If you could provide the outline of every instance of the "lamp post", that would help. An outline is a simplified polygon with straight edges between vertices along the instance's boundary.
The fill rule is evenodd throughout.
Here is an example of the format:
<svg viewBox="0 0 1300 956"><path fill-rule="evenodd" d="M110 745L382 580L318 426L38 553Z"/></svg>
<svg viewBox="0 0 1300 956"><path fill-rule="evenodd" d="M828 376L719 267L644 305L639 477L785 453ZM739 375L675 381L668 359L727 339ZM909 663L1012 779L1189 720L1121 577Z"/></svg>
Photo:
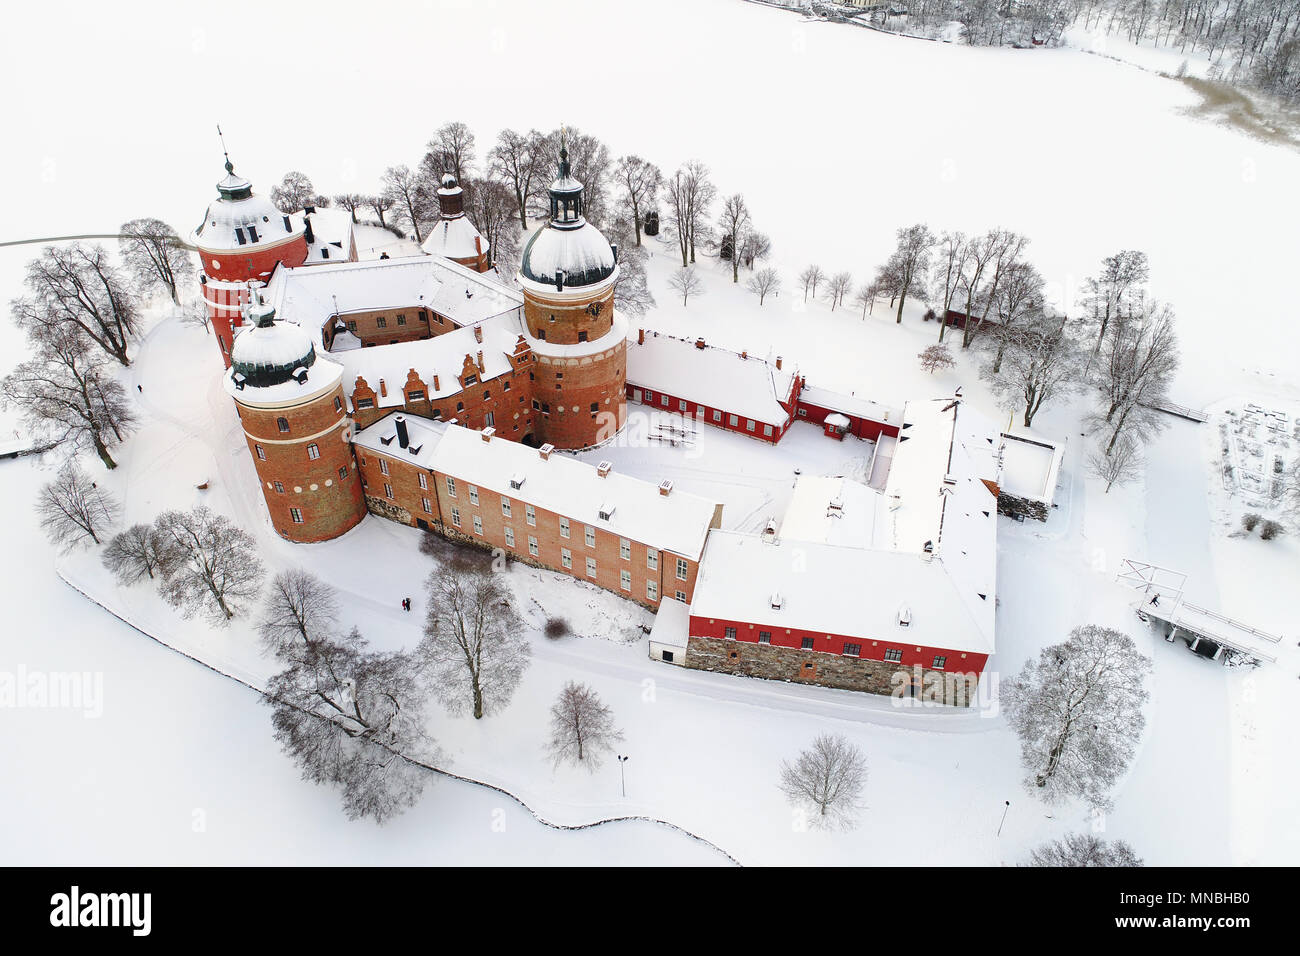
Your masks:
<svg viewBox="0 0 1300 956"><path fill-rule="evenodd" d="M626 795L625 776L624 765L629 759L629 757L624 755L616 755L620 768L620 772L622 795L625 799Z"/></svg>
<svg viewBox="0 0 1300 956"><path fill-rule="evenodd" d="M1004 813L999 825L997 833L999 837L1009 809L1010 800L1005 801Z"/></svg>

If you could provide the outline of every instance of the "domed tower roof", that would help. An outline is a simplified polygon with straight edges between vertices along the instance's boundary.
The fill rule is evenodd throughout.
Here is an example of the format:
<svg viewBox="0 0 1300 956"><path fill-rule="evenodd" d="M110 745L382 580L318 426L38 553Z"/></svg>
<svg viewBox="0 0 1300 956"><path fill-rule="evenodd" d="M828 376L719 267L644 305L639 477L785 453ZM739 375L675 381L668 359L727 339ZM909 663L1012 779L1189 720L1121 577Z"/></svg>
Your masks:
<svg viewBox="0 0 1300 956"><path fill-rule="evenodd" d="M302 234L304 229L274 206L268 199L254 194L250 182L234 172L233 165L227 156L225 164L226 175L217 182L218 198L211 202L203 220L191 235L191 241L202 250L225 251L251 246L275 244Z"/></svg>
<svg viewBox="0 0 1300 956"><path fill-rule="evenodd" d="M604 282L614 276L617 268L616 251L599 230L584 218L583 184L572 176L566 148L562 143L557 177L549 188L551 215L549 222L532 235L524 248L520 269L522 279L557 289L590 286Z"/></svg>
<svg viewBox="0 0 1300 956"><path fill-rule="evenodd" d="M314 344L309 334L296 324L275 321L275 309L259 299L247 309L251 325L236 337L231 350L232 366L231 377L239 388L248 387L262 388L284 384L292 380L302 383L307 378L307 371L318 361Z"/></svg>

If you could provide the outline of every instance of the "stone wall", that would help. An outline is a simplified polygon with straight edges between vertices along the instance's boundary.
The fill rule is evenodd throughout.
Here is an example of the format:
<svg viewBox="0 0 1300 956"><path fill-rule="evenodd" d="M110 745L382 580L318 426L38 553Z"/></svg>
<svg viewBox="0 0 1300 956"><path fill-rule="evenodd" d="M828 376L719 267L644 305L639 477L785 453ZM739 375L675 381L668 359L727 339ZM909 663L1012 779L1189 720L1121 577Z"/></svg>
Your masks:
<svg viewBox="0 0 1300 956"><path fill-rule="evenodd" d="M1049 513L1049 506L1044 502L1024 498L1004 492L999 492L997 499L997 512L1002 515L1013 517L1029 518L1042 522L1047 520Z"/></svg>

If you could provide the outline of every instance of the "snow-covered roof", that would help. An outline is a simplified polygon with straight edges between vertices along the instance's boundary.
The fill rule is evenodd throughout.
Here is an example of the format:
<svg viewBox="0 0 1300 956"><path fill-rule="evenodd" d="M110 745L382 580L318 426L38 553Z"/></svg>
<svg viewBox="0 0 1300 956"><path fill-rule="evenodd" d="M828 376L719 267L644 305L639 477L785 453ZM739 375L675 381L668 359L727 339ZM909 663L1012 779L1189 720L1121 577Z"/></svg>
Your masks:
<svg viewBox="0 0 1300 956"><path fill-rule="evenodd" d="M590 286L613 279L616 275L616 258L612 246L600 231L587 221L576 228L558 228L549 224L536 231L526 244L521 260L520 271L521 281L531 282L538 291L555 291L557 273L564 272L564 286Z"/></svg>
<svg viewBox="0 0 1300 956"><path fill-rule="evenodd" d="M797 480L789 503L779 524L778 535L784 539L858 547L888 547L887 535L883 533L888 528L887 499L863 483L841 476L821 476L801 475Z"/></svg>
<svg viewBox="0 0 1300 956"><path fill-rule="evenodd" d="M685 648L688 642L690 609L686 603L676 600L664 600L660 602L648 640L653 644L660 644Z"/></svg>
<svg viewBox="0 0 1300 956"><path fill-rule="evenodd" d="M902 422L902 409L894 408L851 394L846 394L823 388L805 385L800 393L800 401L857 418L896 425Z"/></svg>
<svg viewBox="0 0 1300 956"><path fill-rule="evenodd" d="M231 351L232 365L223 377L223 385L228 394L245 404L273 406L294 404L334 388L344 375L342 366L319 353L305 331L290 323L273 322L267 325L246 325L237 329Z"/></svg>
<svg viewBox="0 0 1300 956"><path fill-rule="evenodd" d="M770 543L753 534L715 531L709 535L690 610L693 617L743 622L774 628L794 628L860 639L863 658L882 659L888 647L920 646L984 654L994 650L992 622L994 594L987 594L987 625L972 612L967 602L958 596L956 582L941 558L820 543L780 540ZM911 612L911 624L904 628L898 624L899 611L906 606ZM781 594L781 608L773 608L772 594Z"/></svg>
<svg viewBox="0 0 1300 956"><path fill-rule="evenodd" d="M466 216L460 214L453 217L441 219L434 224L421 247L428 255L456 259L474 258L489 251L489 243Z"/></svg>
<svg viewBox="0 0 1300 956"><path fill-rule="evenodd" d="M1002 443L1001 466L998 483L1001 490L1019 497L1050 503L1053 498L1063 452L1062 446L1048 441L1005 433L1001 435Z"/></svg>
<svg viewBox="0 0 1300 956"><path fill-rule="evenodd" d="M627 381L638 387L661 392L766 424L782 425L791 415L780 403L790 395L795 372L791 364L778 371L774 364L752 354L742 358L740 353L707 345L701 349L692 341L646 331L643 344L631 340L628 345Z"/></svg>
<svg viewBox="0 0 1300 956"><path fill-rule="evenodd" d="M418 416L393 413L356 432L353 437L354 446L410 462L425 469L434 469L434 453L448 430L454 427L445 422L435 421ZM408 438L407 448L403 448L397 438L396 421L397 417L403 417L406 423Z"/></svg>
<svg viewBox="0 0 1300 956"><path fill-rule="evenodd" d="M285 241L302 234L302 223L281 213L268 199L250 192L242 198L228 198L224 195L210 202L203 221L190 236L191 243L203 250L220 251L255 248Z"/></svg>
<svg viewBox="0 0 1300 956"><path fill-rule="evenodd" d="M620 536L692 559L698 559L720 504L675 490L664 496L657 485L613 470L602 479L594 466L555 451L544 461L538 450L503 438L493 437L485 441L481 432L450 424L432 452L431 467L484 490L520 500ZM392 432L391 415L364 430L376 429L385 423ZM521 489L511 488L511 480L523 477ZM575 540L581 544L581 529L574 529ZM599 516L613 506L608 521ZM422 422L427 427L436 427L437 423Z"/></svg>
<svg viewBox="0 0 1300 956"><path fill-rule="evenodd" d="M347 210L332 208L315 208L312 212L300 211L290 216L292 222L303 223L309 219L312 227L312 240L308 245L308 253L303 265L310 266L326 263L350 260L354 250L353 227L351 215Z"/></svg>
<svg viewBox="0 0 1300 956"><path fill-rule="evenodd" d="M282 319L319 330L330 315L404 307L427 307L464 327L521 308L522 296L491 278L446 259L424 255L408 257L317 265L310 268L276 268L264 293Z"/></svg>

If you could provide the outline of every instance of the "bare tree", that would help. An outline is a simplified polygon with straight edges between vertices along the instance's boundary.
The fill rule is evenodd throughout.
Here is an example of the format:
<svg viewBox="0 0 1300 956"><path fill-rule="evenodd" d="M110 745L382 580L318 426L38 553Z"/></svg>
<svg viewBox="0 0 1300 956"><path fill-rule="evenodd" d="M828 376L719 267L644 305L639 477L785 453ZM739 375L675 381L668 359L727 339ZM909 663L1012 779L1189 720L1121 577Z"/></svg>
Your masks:
<svg viewBox="0 0 1300 956"><path fill-rule="evenodd" d="M1088 459L1089 470L1096 477L1105 482L1105 494L1109 492L1115 484L1123 485L1141 476L1144 464L1139 444L1132 436L1124 434L1108 454L1103 449L1097 448L1090 452Z"/></svg>
<svg viewBox="0 0 1300 956"><path fill-rule="evenodd" d="M799 280L802 286L804 295L804 301L807 302L810 294L816 299L818 285L827 277L819 265L814 264L805 268L799 275Z"/></svg>
<svg viewBox="0 0 1300 956"><path fill-rule="evenodd" d="M50 321L47 325L31 327L35 356L19 365L0 382L0 404L17 406L26 427L56 443L68 443L76 449L92 447L109 470L117 467L108 450L109 444L123 439L134 427L135 419L123 388L104 368L105 358L92 348L76 326Z"/></svg>
<svg viewBox="0 0 1300 956"><path fill-rule="evenodd" d="M1140 867L1144 864L1129 844L1121 840L1107 841L1093 834L1071 833L1060 839L1048 842L1032 849L1029 865L1039 867Z"/></svg>
<svg viewBox="0 0 1300 956"><path fill-rule="evenodd" d="M1102 346L1098 368L1101 390L1096 426L1101 431L1109 433L1105 454L1112 454L1122 434L1127 432L1142 438L1148 437L1164 426L1164 419L1151 407L1165 400L1170 384L1180 362L1172 309L1156 301L1140 298L1132 311L1114 323Z"/></svg>
<svg viewBox="0 0 1300 956"><path fill-rule="evenodd" d="M471 220L488 242L493 262L510 266L514 264L519 254L519 233L514 228L516 213L513 191L504 183L494 179L477 179L464 184L465 209Z"/></svg>
<svg viewBox="0 0 1300 956"><path fill-rule="evenodd" d="M36 514L50 541L64 551L70 550L79 542L87 538L100 545L108 529L117 519L120 509L114 500L91 480L75 461L68 461L58 471L53 480L42 485L36 499Z"/></svg>
<svg viewBox="0 0 1300 956"><path fill-rule="evenodd" d="M530 661L531 650L509 592L499 576L484 567L457 560L432 572L427 582L429 610L425 626L425 636L416 653L431 666L434 692L452 714L470 710L476 720L507 706Z"/></svg>
<svg viewBox="0 0 1300 956"><path fill-rule="evenodd" d="M384 189L383 195L393 210L393 216L398 222L410 226L418 244L423 241L421 223L428 221L433 213L430 194L424 179L404 164L385 169L382 179Z"/></svg>
<svg viewBox="0 0 1300 956"><path fill-rule="evenodd" d="M955 367L956 363L951 353L946 345L936 343L929 346L917 355L922 369L932 374L939 370L947 370Z"/></svg>
<svg viewBox="0 0 1300 956"><path fill-rule="evenodd" d="M426 146L426 154L421 166L432 174L431 182L439 182L443 173L451 172L459 182L463 182L469 175L475 163L475 138L471 129L464 122L452 121L441 126Z"/></svg>
<svg viewBox="0 0 1300 956"><path fill-rule="evenodd" d="M116 578L119 584L127 585L147 577L151 579L164 579L170 575L179 556L171 538L159 532L157 528L149 524L135 524L114 535L105 546L102 558L103 564Z"/></svg>
<svg viewBox="0 0 1300 956"><path fill-rule="evenodd" d="M644 212L653 205L663 181L662 173L655 165L634 154L620 158L615 172L615 176L623 208L629 215L633 224L636 245L640 247L642 238L641 229Z"/></svg>
<svg viewBox="0 0 1300 956"><path fill-rule="evenodd" d="M337 194L334 198L335 205L349 212L353 225L358 223L358 212L369 205L370 198L362 194L354 193Z"/></svg>
<svg viewBox="0 0 1300 956"><path fill-rule="evenodd" d="M708 168L702 163L692 160L679 169L664 185L668 206L667 224L671 226L677 239L683 268L696 263L696 247L707 240L709 211L716 196L716 189L710 180Z"/></svg>
<svg viewBox="0 0 1300 956"><path fill-rule="evenodd" d="M724 238L723 250L728 237L730 241L730 254L733 276L733 283L738 283L738 276L740 260L739 250L752 224L751 215L743 197L739 192L724 199L719 220L719 228Z"/></svg>
<svg viewBox="0 0 1300 956"><path fill-rule="evenodd" d="M875 279L859 287L854 299L854 304L861 307L863 321L869 313L874 311L874 304L881 292L879 280Z"/></svg>
<svg viewBox="0 0 1300 956"><path fill-rule="evenodd" d="M628 315L641 316L656 305L655 298L649 290L645 266L647 255L645 248L629 241L627 220L617 219L606 234L611 242L617 244L619 267L614 296L614 304L616 309Z"/></svg>
<svg viewBox="0 0 1300 956"><path fill-rule="evenodd" d="M193 259L176 232L167 224L157 218L141 218L126 222L121 226L119 243L122 260L130 274L142 288L160 284L166 288L173 302L178 305L181 301L178 287L180 282L195 275Z"/></svg>
<svg viewBox="0 0 1300 956"><path fill-rule="evenodd" d="M615 727L612 713L590 686L568 680L551 709L550 735L548 749L556 766L566 762L585 767L592 772L599 767L605 754L612 751L615 744L624 739L622 731Z"/></svg>
<svg viewBox="0 0 1300 956"><path fill-rule="evenodd" d="M937 311L940 321L938 342L943 342L947 325L947 314L960 287L967 255L967 239L962 231L946 231L938 237L936 245L936 259L933 278L933 288L940 291L940 307Z"/></svg>
<svg viewBox="0 0 1300 956"><path fill-rule="evenodd" d="M299 171L287 172L279 185L272 188L271 201L282 213L293 213L304 209L309 206L326 207L329 203L328 198L318 193L307 175Z"/></svg>
<svg viewBox="0 0 1300 956"><path fill-rule="evenodd" d="M496 144L488 154L489 167L493 174L506 183L513 191L521 230L528 231L528 203L534 192L534 182L546 176L547 156L547 138L534 128L524 135L511 129L503 129L499 135Z"/></svg>
<svg viewBox="0 0 1300 956"><path fill-rule="evenodd" d="M302 568L280 572L271 580L258 627L263 646L281 660L289 661L302 654L305 648L315 642L328 639L335 631L339 610L334 588L315 575Z"/></svg>
<svg viewBox="0 0 1300 956"><path fill-rule="evenodd" d="M680 268L669 278L669 285L676 291L682 295L683 304L685 308L690 295L702 294L702 283L693 266Z"/></svg>
<svg viewBox="0 0 1300 956"><path fill-rule="evenodd" d="M833 312L837 306L841 304L852 288L852 275L848 272L840 272L831 277L827 285L827 297L831 303Z"/></svg>
<svg viewBox="0 0 1300 956"><path fill-rule="evenodd" d="M370 209L374 212L378 219L381 226L386 226L386 215L393 206L394 202L391 196L384 194L366 196L366 203Z"/></svg>
<svg viewBox="0 0 1300 956"><path fill-rule="evenodd" d="M227 624L245 603L254 601L261 590L264 567L256 555L254 539L225 516L216 514L203 505L189 511L166 511L156 519L158 532L170 539L178 554L175 570L162 585L162 594L168 602L181 609L183 618L190 618L201 611L207 619L216 624Z"/></svg>
<svg viewBox="0 0 1300 956"><path fill-rule="evenodd" d="M917 224L900 228L897 232L898 243L894 255L897 265L898 282L896 323L901 323L904 304L914 281L923 277L929 269L930 256L935 239L928 226L924 224Z"/></svg>
<svg viewBox="0 0 1300 956"><path fill-rule="evenodd" d="M1067 330L1065 316L1058 321L1048 320L1038 326L1022 330L1009 341L1000 371L994 376L987 367L981 372L992 388L1010 408L1023 407L1023 425L1031 428L1035 414L1049 401L1073 392L1078 386L1082 372L1082 356Z"/></svg>
<svg viewBox="0 0 1300 956"><path fill-rule="evenodd" d="M756 262L766 258L770 255L772 247L771 240L767 235L750 228L745 234L742 241L737 248L737 254L744 265L752 270Z"/></svg>
<svg viewBox="0 0 1300 956"><path fill-rule="evenodd" d="M780 286L780 278L776 269L769 267L758 271L747 281L747 290L759 296L761 307L764 303L765 299L768 295L779 294Z"/></svg>
<svg viewBox="0 0 1300 956"><path fill-rule="evenodd" d="M1002 702L1021 741L1022 757L1028 772L1025 783L1031 792L1036 789L1050 802L1077 796L1102 809L1109 807L1109 791L1126 771L1145 723L1142 709L1148 695L1143 683L1151 663L1124 633L1094 625L1075 627L1066 642L1043 649L1036 661L1028 661L1018 675L1003 683Z"/></svg>
<svg viewBox="0 0 1300 956"><path fill-rule="evenodd" d="M17 326L32 336L37 328L53 324L70 325L80 330L91 341L124 366L130 365L127 350L128 340L137 332L138 320L135 301L103 247L74 243L64 246L47 246L40 257L28 263L26 283L33 296L11 302L11 314Z"/></svg>
<svg viewBox="0 0 1300 956"><path fill-rule="evenodd" d="M973 315L969 311L963 338L963 348L968 345L975 332L983 328L990 311L999 301L1005 277L1022 262L1020 258L1029 241L1026 237L1006 229L997 228L990 230L985 236L972 241L975 247L982 247L989 255L985 271L988 276L988 280L980 296L983 306L978 322L972 326Z"/></svg>
<svg viewBox="0 0 1300 956"><path fill-rule="evenodd" d="M794 762L783 761L781 767L781 790L791 802L811 813L810 824L815 827L840 827L848 829L856 825L855 817L861 810L860 803L867 779L867 762L861 750L841 735L819 734L808 749L801 752Z"/></svg>
<svg viewBox="0 0 1300 956"><path fill-rule="evenodd" d="M191 301L183 307L179 317L179 322L184 325L195 326L202 329L206 333L211 333L211 314L206 299L201 297Z"/></svg>
<svg viewBox="0 0 1300 956"><path fill-rule="evenodd" d="M1092 349L1092 355L1096 356L1104 341L1113 319L1130 304L1130 297L1144 286L1149 276L1149 267L1146 254L1136 250L1123 250L1102 260L1102 268L1098 275L1085 279L1085 303L1090 307L1091 321L1098 331Z"/></svg>
<svg viewBox="0 0 1300 956"><path fill-rule="evenodd" d="M1025 262L1016 262L1006 268L1004 276L1001 281L997 305L997 322L990 325L986 338L992 353L990 374L997 375L1000 371L1007 347L1020 332L1031 324L1043 321L1044 299L1043 295L1044 279L1035 267Z"/></svg>
<svg viewBox="0 0 1300 956"><path fill-rule="evenodd" d="M342 638L325 638L302 646L285 669L268 681L263 700L272 707L275 738L300 767L304 779L319 784L331 784L341 788L344 809L350 819L371 817L381 824L415 804L431 776L418 762L432 764L441 758L436 746L424 731L426 690L422 684L418 662L409 655L370 653L356 629Z"/></svg>

